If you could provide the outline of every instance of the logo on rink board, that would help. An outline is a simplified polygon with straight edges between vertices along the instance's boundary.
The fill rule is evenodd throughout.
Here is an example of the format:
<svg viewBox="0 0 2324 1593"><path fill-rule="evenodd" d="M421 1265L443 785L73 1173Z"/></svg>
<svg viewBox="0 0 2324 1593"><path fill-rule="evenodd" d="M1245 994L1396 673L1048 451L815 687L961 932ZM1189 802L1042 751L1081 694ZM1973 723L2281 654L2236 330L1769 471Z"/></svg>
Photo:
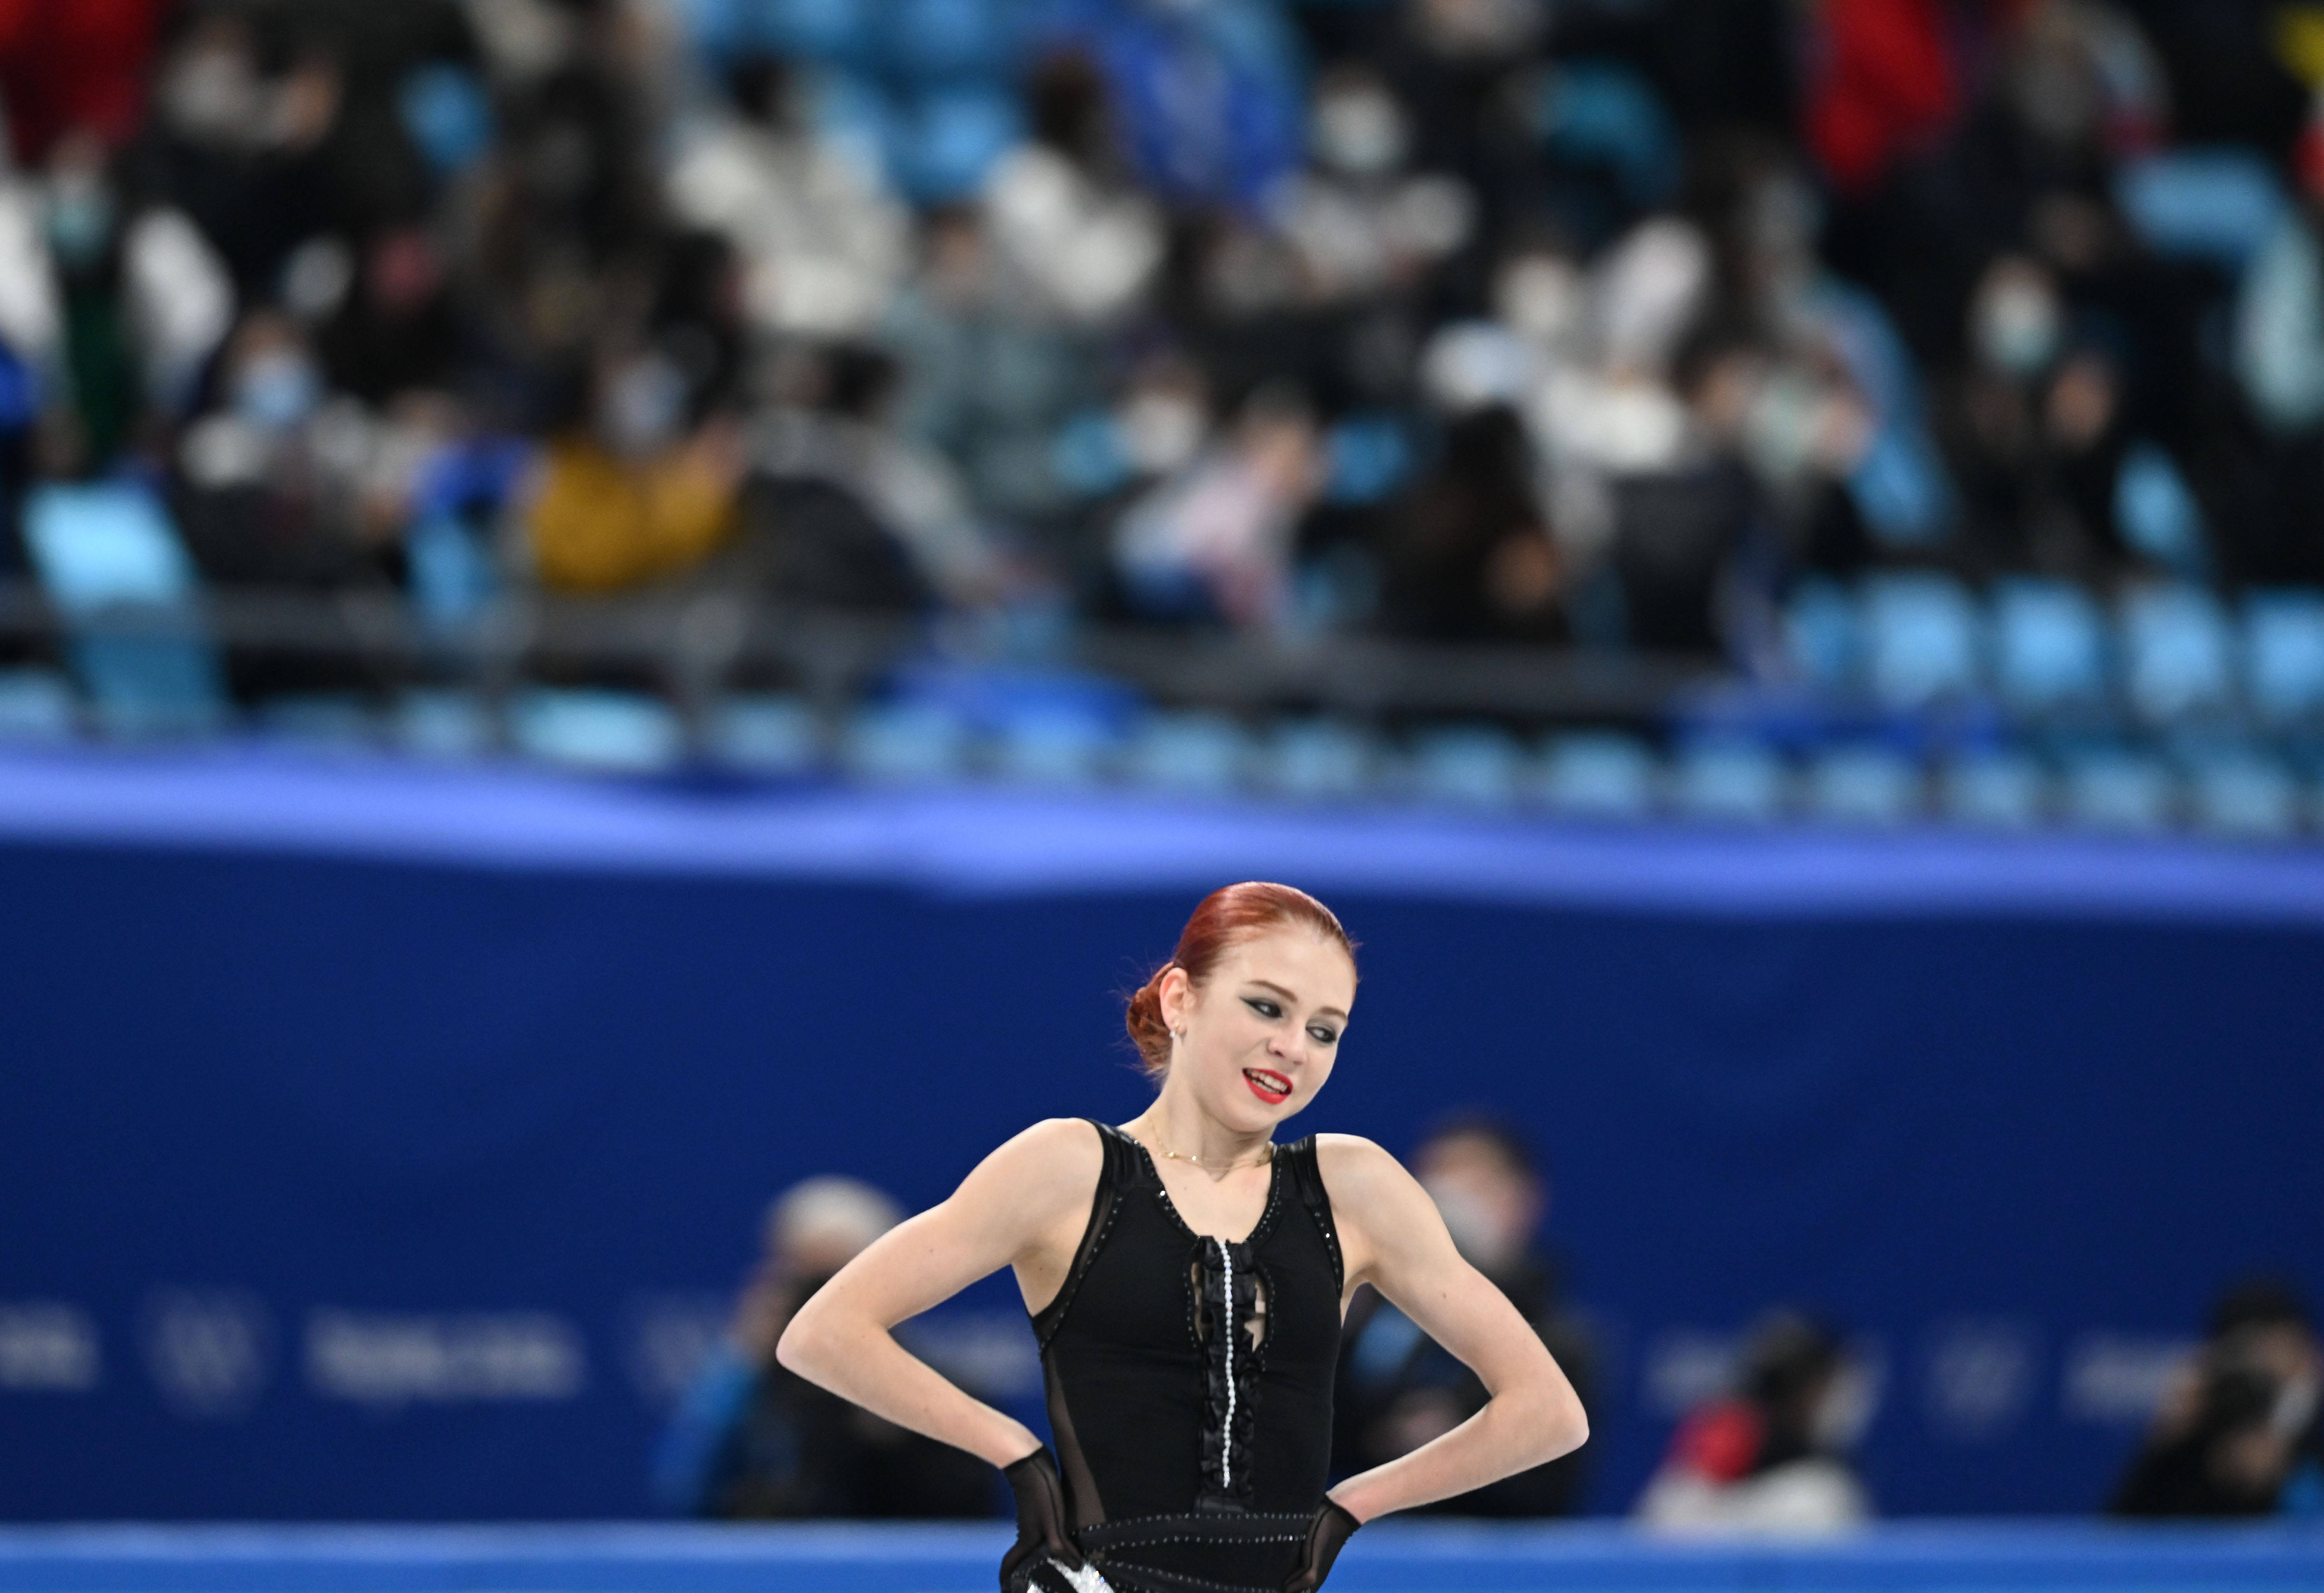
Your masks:
<svg viewBox="0 0 2324 1593"><path fill-rule="evenodd" d="M101 1381L102 1363L99 1332L90 1313L73 1304L53 1302L0 1303L0 1391L29 1393L85 1393L96 1389Z"/></svg>
<svg viewBox="0 0 2324 1593"><path fill-rule="evenodd" d="M231 1420L248 1415L272 1380L275 1339L272 1315L261 1300L237 1289L159 1289L149 1296L143 1315L142 1341L147 1370L167 1405L180 1415L191 1420Z"/></svg>
<svg viewBox="0 0 2324 1593"><path fill-rule="evenodd" d="M304 1365L307 1386L316 1395L388 1410L410 1404L567 1400L579 1395L586 1382L587 1357L581 1333L563 1317L540 1312L423 1314L318 1308L307 1319Z"/></svg>

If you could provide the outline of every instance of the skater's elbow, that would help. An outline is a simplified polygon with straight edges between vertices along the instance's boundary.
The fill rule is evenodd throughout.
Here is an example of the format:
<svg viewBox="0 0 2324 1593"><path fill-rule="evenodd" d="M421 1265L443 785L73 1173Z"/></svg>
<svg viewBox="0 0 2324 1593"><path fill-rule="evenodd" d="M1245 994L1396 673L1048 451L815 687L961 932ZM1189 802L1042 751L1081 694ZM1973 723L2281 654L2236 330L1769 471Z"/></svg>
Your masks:
<svg viewBox="0 0 2324 1593"><path fill-rule="evenodd" d="M1524 1427L1533 1438L1531 1465L1544 1464L1580 1449L1589 1438L1589 1418L1578 1396L1561 1377L1554 1384L1535 1390Z"/></svg>
<svg viewBox="0 0 2324 1593"><path fill-rule="evenodd" d="M797 1311L784 1329L774 1349L778 1365L813 1384L828 1386L827 1369L837 1362L843 1335L830 1318L830 1311L812 1297Z"/></svg>
<svg viewBox="0 0 2324 1593"><path fill-rule="evenodd" d="M1578 1398L1569 1393L1565 1399L1565 1408L1553 1424L1551 1436L1554 1458L1570 1453L1582 1447L1591 1436L1588 1417Z"/></svg>

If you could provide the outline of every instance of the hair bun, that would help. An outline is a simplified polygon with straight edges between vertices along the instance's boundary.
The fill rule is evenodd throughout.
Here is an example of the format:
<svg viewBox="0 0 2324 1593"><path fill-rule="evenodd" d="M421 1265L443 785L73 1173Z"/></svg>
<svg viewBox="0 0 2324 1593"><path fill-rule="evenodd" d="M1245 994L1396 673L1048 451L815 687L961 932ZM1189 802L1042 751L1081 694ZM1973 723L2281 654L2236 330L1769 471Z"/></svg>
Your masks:
<svg viewBox="0 0 2324 1593"><path fill-rule="evenodd" d="M1130 998L1125 1013L1125 1025L1148 1073L1157 1074L1167 1068L1173 1040L1160 1008L1159 989L1164 977L1174 964L1167 962Z"/></svg>

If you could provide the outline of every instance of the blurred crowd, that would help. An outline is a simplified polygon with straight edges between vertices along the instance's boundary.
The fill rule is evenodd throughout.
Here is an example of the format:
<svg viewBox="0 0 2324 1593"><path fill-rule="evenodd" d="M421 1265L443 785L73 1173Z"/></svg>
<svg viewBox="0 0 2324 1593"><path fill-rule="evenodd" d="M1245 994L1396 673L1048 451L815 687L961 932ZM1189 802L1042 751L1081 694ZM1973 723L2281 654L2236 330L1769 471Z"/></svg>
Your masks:
<svg viewBox="0 0 2324 1593"><path fill-rule="evenodd" d="M850 1177L816 1176L790 1188L768 1210L761 1254L736 1303L725 1334L696 1374L654 1456L654 1497L669 1514L721 1518L973 1517L992 1515L1003 1505L995 1474L979 1460L870 1415L779 1366L772 1347L799 1304L905 1214L886 1193ZM1878 1512L1853 1457L1879 1408L1879 1369L1836 1325L1789 1306L1770 1311L1745 1336L1721 1383L1683 1413L1631 1513L1646 1530L1670 1534L1831 1535L1863 1525ZM2147 1431L2107 1506L2121 1518L2324 1518L2324 1341L2303 1298L2282 1281L2255 1279L2231 1287L2215 1304L2202 1342L2170 1376ZM1430 1128L1408 1160L1462 1255L1507 1295L1572 1378L1603 1443L1610 1413L1600 1336L1572 1299L1545 1233L1552 1190L1522 1132L1491 1115L1461 1112ZM1368 1285L1349 1303L1335 1392L1333 1476L1341 1478L1397 1459L1474 1416L1489 1397L1477 1377ZM1518 1520L1581 1514L1592 1449L1432 1506L1425 1514Z"/></svg>
<svg viewBox="0 0 2324 1593"><path fill-rule="evenodd" d="M2324 580L2324 122L2310 126L2307 85L2324 81L2324 8L2245 0L0 0L0 81L13 158L0 184L0 482L13 533L45 483L128 479L153 494L203 581L404 591L431 618L459 621L513 585L582 594L703 586L844 607L1665 649L1764 660L1784 596L1803 576L1896 567L2057 576L2100 590L2150 574L2232 588ZM0 539L0 561L54 582L70 560L60 519Z"/></svg>

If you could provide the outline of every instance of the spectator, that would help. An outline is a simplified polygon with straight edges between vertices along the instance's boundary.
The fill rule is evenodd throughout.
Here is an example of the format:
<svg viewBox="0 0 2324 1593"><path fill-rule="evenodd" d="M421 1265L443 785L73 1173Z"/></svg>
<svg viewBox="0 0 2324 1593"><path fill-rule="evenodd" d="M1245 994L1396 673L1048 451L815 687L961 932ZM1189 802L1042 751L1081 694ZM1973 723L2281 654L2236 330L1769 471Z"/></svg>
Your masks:
<svg viewBox="0 0 2324 1593"><path fill-rule="evenodd" d="M695 135L671 168L666 187L676 218L726 237L742 263L742 295L752 324L764 332L843 338L862 336L876 327L910 262L908 216L872 170L845 150L816 136L799 104L807 91L778 61L752 60L733 75L738 115L722 117Z"/></svg>
<svg viewBox="0 0 2324 1593"><path fill-rule="evenodd" d="M1558 1299L1555 1268L1536 1245L1548 1208L1549 1192L1521 1136L1507 1124L1482 1115L1456 1117L1435 1128L1415 1154L1412 1168L1436 1203L1461 1253L1501 1290L1543 1338L1587 1403L1592 1399L1592 1348L1586 1333ZM1338 1380L1333 1470L1345 1475L1395 1459L1457 1425L1483 1407L1487 1394L1473 1374L1426 1338L1401 1312L1368 1288L1360 1291L1349 1311ZM1578 1457L1568 1457L1430 1507L1434 1513L1494 1517L1535 1517L1567 1515L1576 1510L1582 1470Z"/></svg>
<svg viewBox="0 0 2324 1593"><path fill-rule="evenodd" d="M1162 264L1167 241L1159 209L1129 182L1119 155L1118 134L1103 78L1084 56L1066 52L1038 65L1027 86L1033 137L997 162L983 196L984 226L1028 312L1038 318L1096 327L1117 322L1138 307Z"/></svg>
<svg viewBox="0 0 2324 1593"><path fill-rule="evenodd" d="M1210 621L1258 629L1278 622L1287 601L1290 559L1298 522L1321 486L1320 437L1305 398L1280 387L1254 394L1223 439L1131 506L1116 526L1113 546L1117 567L1134 610L1150 619Z"/></svg>
<svg viewBox="0 0 2324 1593"><path fill-rule="evenodd" d="M875 350L843 346L789 367L788 401L769 406L751 437L755 557L771 560L770 585L787 596L842 606L910 610L935 594L964 609L994 601L1007 584L1007 563L971 511L964 491L948 460L899 435L891 414L898 373L894 362Z"/></svg>
<svg viewBox="0 0 2324 1593"><path fill-rule="evenodd" d="M883 5L791 8L644 0L0 0L0 74L14 149L0 185L0 318L17 474L170 474L212 579L340 585L397 578L429 498L406 491L413 460L448 437L493 437L546 460L513 502L531 561L503 560L517 584L610 594L679 579L916 615L1072 589L1092 614L1696 653L1775 665L1776 600L1795 573L1936 564L1975 576L2035 569L2102 585L2150 568L2234 585L2324 580L2313 486L2324 472L2323 131L2299 132L2295 78L2324 82L2324 56L2244 10L2061 0L1611 2L1098 0L937 9L959 24L900 38ZM316 378L305 420L269 428L235 395L253 344L272 339ZM2229 193L2187 139L2264 141ZM2301 202L2273 206L2270 165L2293 172ZM2243 243L2189 253L2223 226Z"/></svg>
<svg viewBox="0 0 2324 1593"><path fill-rule="evenodd" d="M1112 103L1120 108L1129 155L1143 180L1168 202L1189 206L1217 204L1257 207L1296 162L1300 144L1301 54L1277 8L1261 0L1207 0L1193 6L1167 0L1066 0L1061 31L1062 39L1085 50L1106 77Z"/></svg>
<svg viewBox="0 0 2324 1593"><path fill-rule="evenodd" d="M1689 1413L1637 1505L1636 1516L1650 1529L1671 1533L1737 1532L1796 1535L1840 1532L1869 1519L1870 1503L1845 1457L1866 1411L1862 1377L1831 1333L1802 1315L1784 1311L1761 1323L1745 1352L1737 1391Z"/></svg>
<svg viewBox="0 0 2324 1593"><path fill-rule="evenodd" d="M617 591L682 576L702 566L730 533L743 459L730 426L692 426L686 377L673 358L660 349L644 348L607 359L596 372L589 421L550 447L527 519L531 555L544 585L576 594Z"/></svg>
<svg viewBox="0 0 2324 1593"><path fill-rule="evenodd" d="M77 131L91 133L114 148L129 142L142 126L150 88L148 75L168 0L0 0L0 104L5 104L16 157L31 164L43 161L55 141Z"/></svg>
<svg viewBox="0 0 2324 1593"><path fill-rule="evenodd" d="M185 430L179 449L179 511L190 549L205 576L213 581L292 586L346 585L382 578L378 548L360 514L364 470L377 436L372 417L356 400L332 398L303 327L278 312L259 311L244 318L221 357L217 404Z"/></svg>
<svg viewBox="0 0 2324 1593"><path fill-rule="evenodd" d="M2324 1513L2324 1413L2319 1413L2319 1394L2324 1394L2324 1352L2305 1304L2287 1285L2262 1279L2229 1290L2215 1306L2206 1342L2167 1395L2138 1454L2115 1493L2112 1514L2140 1517L2248 1517L2284 1511L2311 1516Z"/></svg>
<svg viewBox="0 0 2324 1593"><path fill-rule="evenodd" d="M671 1514L726 1518L960 1517L992 1515L995 1500L991 1469L973 1456L893 1426L805 1382L775 1364L772 1349L793 1313L825 1280L902 1218L901 1211L882 1192L851 1178L811 1178L785 1192L766 1214L763 1256L742 1294L725 1339L696 1377L656 1453L653 1483L657 1500Z"/></svg>
<svg viewBox="0 0 2324 1593"><path fill-rule="evenodd" d="M1434 638L1534 640L1556 634L1563 622L1559 554L1537 501L1533 463L1521 421L1507 406L1492 404L1452 421L1438 461L1422 480L1395 521L1398 535L1388 585L1391 602L1413 633Z"/></svg>

